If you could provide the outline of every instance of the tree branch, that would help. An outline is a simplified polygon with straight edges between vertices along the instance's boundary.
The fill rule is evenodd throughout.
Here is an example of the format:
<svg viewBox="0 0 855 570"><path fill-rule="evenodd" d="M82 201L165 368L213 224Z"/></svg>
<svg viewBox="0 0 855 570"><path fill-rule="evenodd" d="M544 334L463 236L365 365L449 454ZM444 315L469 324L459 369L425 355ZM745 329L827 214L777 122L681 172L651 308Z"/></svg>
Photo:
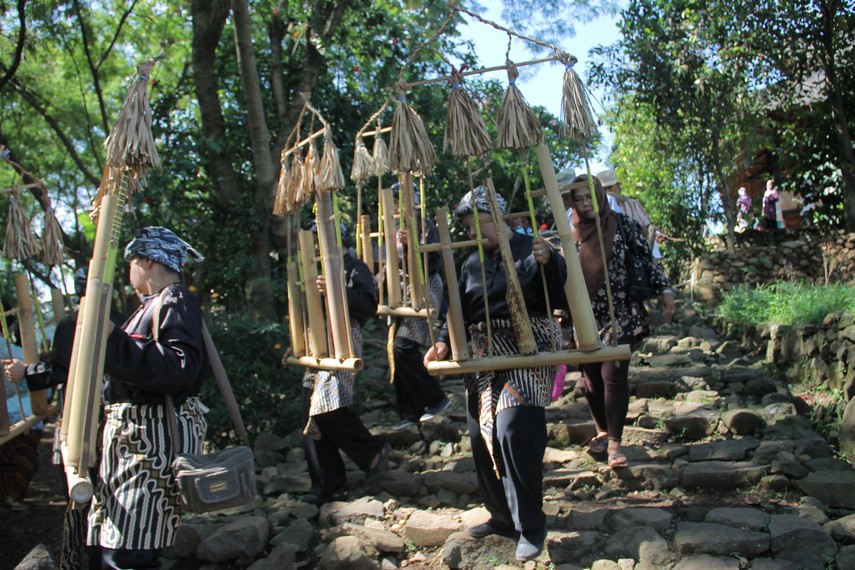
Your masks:
<svg viewBox="0 0 855 570"><path fill-rule="evenodd" d="M0 92L15 74L22 60L22 54L26 36L26 17L25 8L26 0L18 0L17 7L19 23L19 31L11 66L7 69L5 74L0 80Z"/></svg>

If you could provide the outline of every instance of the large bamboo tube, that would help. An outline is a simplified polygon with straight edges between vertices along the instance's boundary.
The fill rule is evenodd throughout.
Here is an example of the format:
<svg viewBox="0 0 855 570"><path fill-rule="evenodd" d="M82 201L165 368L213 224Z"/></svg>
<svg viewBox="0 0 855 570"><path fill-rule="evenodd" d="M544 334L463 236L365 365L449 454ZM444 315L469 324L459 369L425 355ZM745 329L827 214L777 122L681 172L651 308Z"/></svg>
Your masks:
<svg viewBox="0 0 855 570"><path fill-rule="evenodd" d="M333 211L330 192L320 192L316 194L318 240L326 283L325 301L327 308L327 326L332 335L333 345L330 352L337 358L342 359L354 356L351 340L350 327L350 321L347 304L342 253L336 238L336 229L337 223Z"/></svg>
<svg viewBox="0 0 855 570"><path fill-rule="evenodd" d="M70 421L73 396L77 384L74 380L74 375L72 372L77 370L77 365L80 355L80 344L83 337L82 331L84 317L83 317L86 298L85 296L80 299L78 309L78 316L76 320L75 333L72 346L72 352L69 367L69 374L65 388L64 399L64 406L62 412L62 418L60 428L60 442L66 442Z"/></svg>
<svg viewBox="0 0 855 570"><path fill-rule="evenodd" d="M450 346L453 360L458 361L468 360L470 356L466 340L465 324L462 313L462 304L457 284L458 280L452 252L451 234L448 224L446 208L438 208L436 212L436 219L439 235L439 242L445 278L447 284L449 306L446 319L448 324Z"/></svg>
<svg viewBox="0 0 855 570"><path fill-rule="evenodd" d="M537 353L537 348L522 290L519 280L513 256L506 231L506 224L502 219L492 179L488 178L484 180L484 184L490 204L490 213L498 240L499 250L503 261L507 284L506 295L511 320L520 354L533 354Z"/></svg>
<svg viewBox="0 0 855 570"><path fill-rule="evenodd" d="M411 307L404 306L400 307L391 307L387 305L379 305L375 313L375 314L379 316L411 317L422 318L437 318L438 312L436 308L425 308L415 309Z"/></svg>
<svg viewBox="0 0 855 570"><path fill-rule="evenodd" d="M106 347L103 341L106 332L98 327L104 323L99 314L104 304L104 297L106 292L108 307L110 286L106 279L114 276L107 273L111 255L110 248L114 249L112 256L114 261L117 242L112 244L114 224L116 220L120 195L107 194L102 197L93 255L89 268L87 281L85 311L78 314L78 321L82 319L81 342L75 344L80 353L72 356L77 368L69 370L69 381L74 384L72 401L69 412L64 421L68 421L66 444L65 463L86 472L90 458L82 456L84 441L88 436L87 408L91 407L98 408L97 403L100 393Z"/></svg>
<svg viewBox="0 0 855 570"><path fill-rule="evenodd" d="M357 372L363 368L365 362L360 358L354 357L342 359L333 358L329 357L325 358L315 358L311 356L304 356L302 357L291 357L287 358L288 364L297 365L315 369L332 370L344 370Z"/></svg>
<svg viewBox="0 0 855 570"><path fill-rule="evenodd" d="M33 303L28 280L26 275L22 273L15 273L14 279L19 310L18 321L21 337L24 361L31 364L37 363L39 359L39 351L36 336ZM44 390L30 392L30 404L33 415L44 415L47 411L48 405ZM25 412L22 408L20 416L25 417Z"/></svg>
<svg viewBox="0 0 855 570"><path fill-rule="evenodd" d="M400 307L402 296L400 283L401 279L399 272L397 241L397 233L394 220L394 200L391 188L383 188L380 192L380 198L382 213L383 233L385 248L385 256L387 303L390 307Z"/></svg>
<svg viewBox="0 0 855 570"><path fill-rule="evenodd" d="M315 247L312 232L307 230L301 230L298 235L300 256L303 269L304 289L308 319L309 343L308 354L316 358L329 357L329 350L326 338L323 308L323 302L315 284L318 276L317 267L315 261Z"/></svg>
<svg viewBox="0 0 855 570"><path fill-rule="evenodd" d="M425 295L424 290L424 274L419 270L420 264L419 235L415 212L415 198L411 171L407 171L402 174L402 181L399 185L399 216L402 228L408 230L408 244L406 254L406 272L409 282L408 298L410 306L420 309L424 304Z"/></svg>
<svg viewBox="0 0 855 570"><path fill-rule="evenodd" d="M574 326L579 350L592 351L601 347L597 326L588 295L571 228L565 215L554 215L556 226L565 258L568 276L564 286ZM535 147L548 198L552 211L557 213L564 212L563 202L559 191L554 168L549 150L543 142Z"/></svg>
<svg viewBox="0 0 855 570"><path fill-rule="evenodd" d="M371 216L364 213L361 217L361 221L360 225L361 233L357 238L361 244L362 261L366 264L373 275L376 271L375 264L373 244L371 238Z"/></svg>
<svg viewBox="0 0 855 570"><path fill-rule="evenodd" d="M628 345L619 345L614 347L605 347L592 351L571 351L541 352L534 355L515 355L487 357L465 361L433 361L428 363L427 369L430 375L456 375L494 370L521 369L562 364L582 364L605 361L622 360L629 360L632 355Z"/></svg>
<svg viewBox="0 0 855 570"><path fill-rule="evenodd" d="M306 350L305 339L303 335L305 328L305 324L303 320L303 307L302 303L303 299L299 289L299 270L295 261L289 260L286 264L288 302L288 321L292 353L296 356L302 356L306 355Z"/></svg>
<svg viewBox="0 0 855 570"><path fill-rule="evenodd" d="M53 324L58 324L59 322L65 314L65 300L61 290L57 288L51 288L50 290L52 310L53 312Z"/></svg>

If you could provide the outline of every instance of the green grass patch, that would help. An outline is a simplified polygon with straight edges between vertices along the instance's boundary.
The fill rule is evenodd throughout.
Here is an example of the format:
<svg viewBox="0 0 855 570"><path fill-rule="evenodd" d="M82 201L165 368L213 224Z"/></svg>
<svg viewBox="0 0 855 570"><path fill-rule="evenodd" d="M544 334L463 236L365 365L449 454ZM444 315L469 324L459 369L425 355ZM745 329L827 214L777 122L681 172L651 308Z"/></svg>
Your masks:
<svg viewBox="0 0 855 570"><path fill-rule="evenodd" d="M821 323L828 314L837 311L855 312L855 287L837 284L826 286L783 282L755 286L741 285L725 295L715 314L731 323L756 325L763 323L786 325Z"/></svg>

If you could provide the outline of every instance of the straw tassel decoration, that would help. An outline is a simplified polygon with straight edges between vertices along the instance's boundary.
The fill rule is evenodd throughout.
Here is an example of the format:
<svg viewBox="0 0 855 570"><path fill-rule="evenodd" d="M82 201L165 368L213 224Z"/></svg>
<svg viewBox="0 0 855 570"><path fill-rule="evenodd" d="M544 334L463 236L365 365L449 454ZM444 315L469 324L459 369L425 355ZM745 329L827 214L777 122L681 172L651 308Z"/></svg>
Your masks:
<svg viewBox="0 0 855 570"><path fill-rule="evenodd" d="M492 149L492 141L475 102L464 88L462 76L458 70L454 69L451 74L452 93L449 97L443 151L447 151L450 145L453 155L458 157L478 156Z"/></svg>
<svg viewBox="0 0 855 570"><path fill-rule="evenodd" d="M290 212L296 211L306 200L301 201L300 198L302 191L304 168L305 169L303 156L298 152L293 155L290 169L289 170L290 175L286 182L286 191L288 208Z"/></svg>
<svg viewBox="0 0 855 570"><path fill-rule="evenodd" d="M149 168L162 169L151 131L152 114L146 90L151 71L159 57L141 62L138 67L138 76L133 81L115 124L105 141L106 151L106 167L131 171L134 179L139 180L145 177L146 172ZM115 176L110 179L102 176L102 183L93 201L95 205L99 204L103 195L112 191L111 184L119 180L121 176ZM129 191L136 188L138 184L129 184Z"/></svg>
<svg viewBox="0 0 855 570"><path fill-rule="evenodd" d="M598 126L592 112L587 90L578 75L573 68L577 60L570 55L565 62L565 71L563 85L562 107L563 113L563 135L573 140L584 141L589 139L596 133Z"/></svg>
<svg viewBox="0 0 855 570"><path fill-rule="evenodd" d="M42 241L43 239L43 245L42 260L45 265L51 266L60 265L63 260L63 251L62 232L54 211L52 207L48 207L45 212Z"/></svg>
<svg viewBox="0 0 855 570"><path fill-rule="evenodd" d="M522 149L534 146L543 141L543 134L541 124L515 83L519 73L513 61L507 60L506 64L509 81L509 85L506 91L499 117L497 147L511 149Z"/></svg>
<svg viewBox="0 0 855 570"><path fill-rule="evenodd" d="M358 183L363 181L374 175L375 166L374 161L367 149L361 136L356 139L354 153L354 157L350 176L351 180Z"/></svg>
<svg viewBox="0 0 855 570"><path fill-rule="evenodd" d="M389 172L389 150L387 144L379 134L375 136L375 140L373 148L373 159L374 169L373 173L375 176L380 177ZM377 130L381 130L379 124Z"/></svg>
<svg viewBox="0 0 855 570"><path fill-rule="evenodd" d="M342 189L345 185L345 178L341 167L338 149L333 141L331 129L328 124L325 129L323 151L319 165L319 174L317 184L317 190L330 192Z"/></svg>
<svg viewBox="0 0 855 570"><path fill-rule="evenodd" d="M433 166L437 161L437 156L428 136L422 119L409 105L401 87L398 87L398 101L392 123L389 151L389 169L400 171L419 171L423 174L429 174Z"/></svg>
<svg viewBox="0 0 855 570"><path fill-rule="evenodd" d="M287 187L290 176L290 167L289 162L284 155L284 148L280 162L280 173L277 185L277 190L274 201L273 212L273 216L284 216L290 213L288 199Z"/></svg>
<svg viewBox="0 0 855 570"><path fill-rule="evenodd" d="M8 219L3 250L3 255L8 258L22 260L38 255L41 250L41 245L36 236L32 234L29 221L19 203L16 192L10 198L8 214Z"/></svg>
<svg viewBox="0 0 855 570"><path fill-rule="evenodd" d="M320 159L314 139L308 145L308 149L303 163L302 176L299 192L297 194L297 203L301 204L308 201L309 197L316 191Z"/></svg>

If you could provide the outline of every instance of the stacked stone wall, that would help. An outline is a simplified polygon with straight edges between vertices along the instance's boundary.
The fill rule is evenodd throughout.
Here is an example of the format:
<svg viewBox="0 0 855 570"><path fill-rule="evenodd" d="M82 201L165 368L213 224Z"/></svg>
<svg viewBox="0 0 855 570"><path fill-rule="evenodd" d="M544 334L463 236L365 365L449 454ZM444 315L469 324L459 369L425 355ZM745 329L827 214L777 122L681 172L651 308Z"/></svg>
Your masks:
<svg viewBox="0 0 855 570"><path fill-rule="evenodd" d="M814 239L790 239L769 245L743 245L732 251L712 251L696 258L693 264L693 290L695 298L716 303L723 291L729 291L741 284L754 285L779 281L807 281L815 283L835 282L840 283L855 283L855 233L841 234Z"/></svg>

